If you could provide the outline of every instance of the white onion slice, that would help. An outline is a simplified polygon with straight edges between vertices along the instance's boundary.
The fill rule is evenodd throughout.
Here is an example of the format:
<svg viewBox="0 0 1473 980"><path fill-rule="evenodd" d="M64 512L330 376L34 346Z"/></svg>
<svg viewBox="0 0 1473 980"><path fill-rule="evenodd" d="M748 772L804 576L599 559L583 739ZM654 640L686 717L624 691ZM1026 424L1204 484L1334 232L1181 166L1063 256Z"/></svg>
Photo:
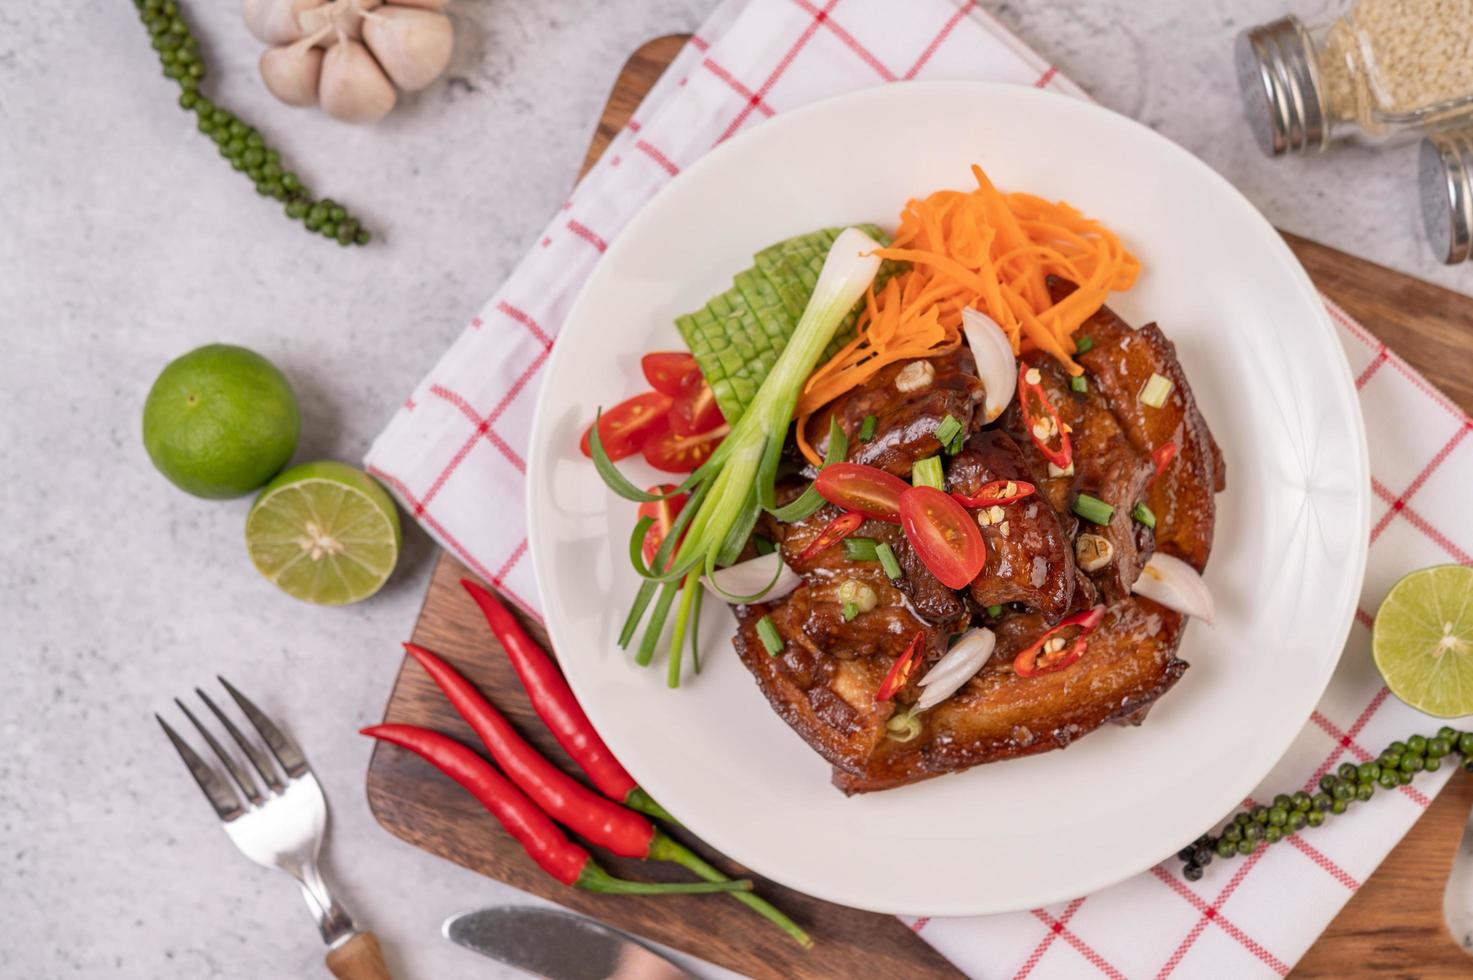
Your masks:
<svg viewBox="0 0 1473 980"><path fill-rule="evenodd" d="M750 601L767 601L782 598L793 592L802 581L801 577L783 562L779 551L774 551L713 572L705 581L718 595L731 596L753 596L760 591L762 595Z"/></svg>
<svg viewBox="0 0 1473 980"><path fill-rule="evenodd" d="M1132 592L1149 598L1175 611L1212 623L1215 617L1215 606L1212 594L1201 577L1191 565L1175 557L1156 552L1145 566L1132 588Z"/></svg>
<svg viewBox="0 0 1473 980"><path fill-rule="evenodd" d="M962 311L963 330L975 360L979 377L985 389L984 422L990 422L998 417L1013 399L1017 383L1017 364L1010 341L1000 326L990 317L975 309L967 308Z"/></svg>
<svg viewBox="0 0 1473 980"><path fill-rule="evenodd" d="M914 711L923 711L941 702L958 690L979 671L992 655L996 640L995 634L988 628L974 628L966 632L917 684L925 689L915 706Z"/></svg>

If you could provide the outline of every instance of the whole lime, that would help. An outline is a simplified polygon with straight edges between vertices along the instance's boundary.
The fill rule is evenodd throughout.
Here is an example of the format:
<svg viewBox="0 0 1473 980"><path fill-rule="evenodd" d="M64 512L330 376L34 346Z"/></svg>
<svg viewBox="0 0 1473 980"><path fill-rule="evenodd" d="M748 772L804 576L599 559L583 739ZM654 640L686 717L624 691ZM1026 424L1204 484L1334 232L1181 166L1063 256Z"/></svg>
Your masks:
<svg viewBox="0 0 1473 980"><path fill-rule="evenodd" d="M284 467L296 448L300 427L298 402L286 377L267 358L239 346L212 344L193 350L168 364L153 384L143 410L143 436L145 447L156 468L178 487L195 496L216 499L244 496L262 486Z"/></svg>

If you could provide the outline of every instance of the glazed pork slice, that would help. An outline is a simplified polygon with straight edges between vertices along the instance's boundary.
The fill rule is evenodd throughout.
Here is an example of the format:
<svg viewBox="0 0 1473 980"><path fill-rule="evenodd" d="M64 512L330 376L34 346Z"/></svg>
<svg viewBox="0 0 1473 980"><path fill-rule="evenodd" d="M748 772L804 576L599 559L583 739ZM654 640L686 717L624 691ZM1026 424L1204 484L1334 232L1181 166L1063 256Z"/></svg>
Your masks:
<svg viewBox="0 0 1473 980"><path fill-rule="evenodd" d="M842 544L829 548L805 563L797 559L838 510L827 506L812 517L784 528L782 547L785 560L804 577L804 583L790 595L772 602L735 607L739 626L733 640L737 653L778 715L815 750L838 769L861 773L885 735L885 723L895 711L895 702L874 699L885 676L919 631L924 634L928 660L934 661L945 648L946 637L962 623L933 626L913 610L906 595L887 578L878 562L847 560ZM846 623L839 591L852 581L872 590L876 603ZM770 616L784 644L776 656L767 651L755 627L762 616ZM868 521L855 534L881 538L892 526Z"/></svg>
<svg viewBox="0 0 1473 980"><path fill-rule="evenodd" d="M875 466L903 478L909 476L913 462L943 451L933 432L948 415L969 430L976 409L985 396L970 350L963 347L931 358L897 362L880 369L873 378L813 413L806 431L810 443L822 455L826 449L830 417L835 418L850 440L849 461ZM866 416L877 418L873 437L863 443L857 438Z"/></svg>
<svg viewBox="0 0 1473 980"><path fill-rule="evenodd" d="M980 528L987 548L987 562L968 590L978 607L1020 603L1043 614L1052 623L1069 612L1075 592L1075 567L1072 544L1053 507L1037 493L1014 503L988 509ZM1040 482L1030 470L1016 442L1001 430L987 429L972 434L962 452L952 459L948 471L948 484L955 493L975 497L985 483L1000 481ZM975 520L980 509L968 508Z"/></svg>
<svg viewBox="0 0 1473 980"><path fill-rule="evenodd" d="M1154 545L1201 570L1205 567L1215 528L1215 494L1225 488L1225 467L1220 450L1198 408L1173 344L1153 322L1135 330L1109 309L1103 308L1080 328L1078 336L1089 336L1094 346L1076 359L1086 368L1091 387L1101 393L1131 444L1148 457L1169 443L1177 447L1173 460L1151 485L1146 501L1158 520ZM1161 408L1145 406L1138 396L1153 373L1172 381L1172 389ZM1056 300L1073 291L1073 285L1056 279L1048 285Z"/></svg>
<svg viewBox="0 0 1473 980"><path fill-rule="evenodd" d="M1139 597L1129 597L1110 606L1084 657L1067 669L1030 678L1012 673L1011 658L1045 628L1040 615L1012 616L998 626L998 648L991 662L959 692L923 715L922 733L909 743L877 738L862 771L836 769L833 783L847 794L883 790L984 763L1062 748L1107 722L1131 718L1166 692L1188 667L1176 657L1183 617Z"/></svg>
<svg viewBox="0 0 1473 980"><path fill-rule="evenodd" d="M1105 397L1093 386L1083 393L1070 390L1068 373L1049 355L1036 351L1023 356L1024 365L1038 372L1042 387L1063 424L1069 427L1073 451L1073 475L1049 476L1048 461L1033 442L1016 400L1003 415L1001 424L1019 446L1031 472L1040 475L1039 489L1061 516L1079 555L1078 539L1081 534L1102 538L1108 545L1107 556L1098 567L1089 562L1079 563L1079 570L1091 579L1107 602L1126 597L1153 549L1152 531L1132 519L1131 511L1144 498L1155 468L1149 456L1131 443ZM1112 506L1113 514L1107 525L1094 525L1073 516L1072 503L1081 492Z"/></svg>

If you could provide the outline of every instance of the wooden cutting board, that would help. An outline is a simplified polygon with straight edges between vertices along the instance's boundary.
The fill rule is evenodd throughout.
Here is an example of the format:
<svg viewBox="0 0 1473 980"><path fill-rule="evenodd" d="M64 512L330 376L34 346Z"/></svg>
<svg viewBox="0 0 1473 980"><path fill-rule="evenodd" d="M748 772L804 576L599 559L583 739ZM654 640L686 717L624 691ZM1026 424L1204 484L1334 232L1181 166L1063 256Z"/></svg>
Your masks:
<svg viewBox="0 0 1473 980"><path fill-rule="evenodd" d="M818 945L807 953L743 907L720 896L644 898L598 896L563 887L541 873L473 799L411 755L379 745L366 773L368 799L376 818L393 834L436 854L621 928L755 977L956 976L958 972L895 918L835 906L758 879L758 888L812 933ZM1473 796L1473 780L1460 774L1302 960L1294 974L1305 977L1368 975L1467 976L1472 964L1441 926L1442 884ZM1284 236L1321 288L1467 410L1473 408L1473 300L1292 235ZM439 652L480 686L531 742L571 771L572 765L539 723L495 640L458 581L472 574L451 556L441 553L412 640ZM646 43L628 60L613 89L583 165L591 167L683 44L683 36L668 36ZM417 666L406 659L386 707L385 721L424 725L475 744L474 736ZM600 855L600 860L617 875L680 879L678 871ZM716 855L688 835L681 835L715 860ZM725 861L725 869L734 874L743 869Z"/></svg>

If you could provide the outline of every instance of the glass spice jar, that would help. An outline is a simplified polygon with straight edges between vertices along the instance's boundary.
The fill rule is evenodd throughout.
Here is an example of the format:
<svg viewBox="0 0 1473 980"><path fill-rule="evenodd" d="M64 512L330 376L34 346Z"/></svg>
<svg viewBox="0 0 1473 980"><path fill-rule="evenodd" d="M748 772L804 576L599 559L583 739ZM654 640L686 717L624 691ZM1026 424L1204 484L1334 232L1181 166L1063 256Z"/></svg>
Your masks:
<svg viewBox="0 0 1473 980"><path fill-rule="evenodd" d="M1293 15L1243 31L1236 42L1236 61L1248 121L1263 151L1270 155L1324 149L1332 140L1347 138L1375 141L1473 123L1473 0L1339 0L1328 5L1327 15L1307 25Z"/></svg>
<svg viewBox="0 0 1473 980"><path fill-rule="evenodd" d="M1473 128L1432 134L1424 140L1420 150L1419 169L1420 201L1427 237L1433 248L1446 264L1458 264L1473 257Z"/></svg>

